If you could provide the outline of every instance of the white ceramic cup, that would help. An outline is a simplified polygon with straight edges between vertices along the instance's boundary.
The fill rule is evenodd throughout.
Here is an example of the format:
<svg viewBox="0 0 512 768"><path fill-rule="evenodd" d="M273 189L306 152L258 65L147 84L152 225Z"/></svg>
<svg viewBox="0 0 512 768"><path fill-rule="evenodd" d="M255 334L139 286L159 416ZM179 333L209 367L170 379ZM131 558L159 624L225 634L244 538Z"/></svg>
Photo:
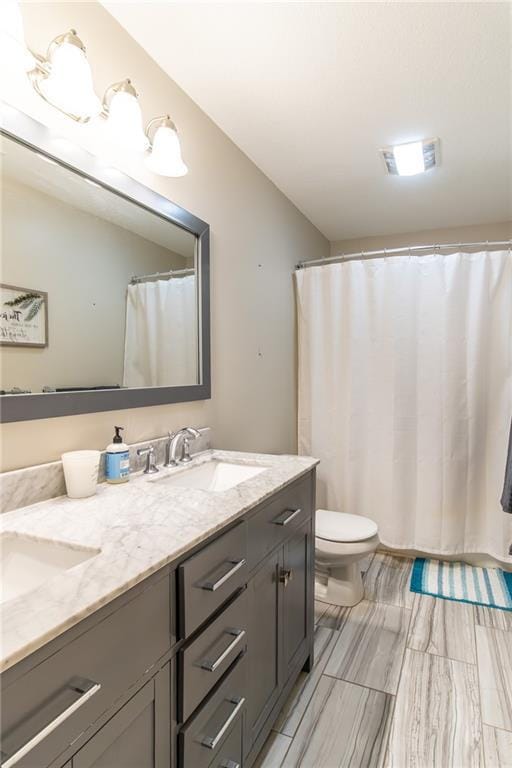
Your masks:
<svg viewBox="0 0 512 768"><path fill-rule="evenodd" d="M96 450L81 450L68 452L62 454L62 461L65 479L67 493L68 497L76 499L89 497L95 494L97 488L100 457L100 451Z"/></svg>

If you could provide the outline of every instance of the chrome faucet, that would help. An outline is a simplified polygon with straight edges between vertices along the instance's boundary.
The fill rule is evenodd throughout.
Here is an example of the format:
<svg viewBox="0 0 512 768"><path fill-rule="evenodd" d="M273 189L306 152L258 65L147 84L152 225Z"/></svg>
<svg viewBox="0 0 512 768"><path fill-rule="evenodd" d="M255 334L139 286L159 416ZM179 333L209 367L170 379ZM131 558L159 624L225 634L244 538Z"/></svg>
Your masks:
<svg viewBox="0 0 512 768"><path fill-rule="evenodd" d="M151 474L156 473L159 471L155 463L154 458L155 453L153 445L149 445L149 446L145 448L141 448L137 449L137 456L146 456L146 465L144 470L144 474Z"/></svg>
<svg viewBox="0 0 512 768"><path fill-rule="evenodd" d="M185 427L174 433L169 432L169 438L166 447L166 457L164 467L174 467L181 463L187 463L191 461L190 452L190 438L196 439L200 437L200 433L197 429L190 427ZM182 449L177 459L178 448Z"/></svg>

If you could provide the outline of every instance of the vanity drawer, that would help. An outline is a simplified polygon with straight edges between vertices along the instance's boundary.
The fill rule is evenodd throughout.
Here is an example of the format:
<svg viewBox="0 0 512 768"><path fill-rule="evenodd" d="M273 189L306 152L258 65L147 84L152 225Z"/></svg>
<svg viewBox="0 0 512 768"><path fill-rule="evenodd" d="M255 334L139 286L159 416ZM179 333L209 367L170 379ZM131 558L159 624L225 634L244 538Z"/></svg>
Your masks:
<svg viewBox="0 0 512 768"><path fill-rule="evenodd" d="M245 584L247 575L247 556L246 527L245 523L241 523L215 540L179 566L178 571L179 598L178 603L180 607L179 622L180 638L188 637L198 627L230 597Z"/></svg>
<svg viewBox="0 0 512 768"><path fill-rule="evenodd" d="M291 532L301 526L312 515L312 479L310 473L277 493L271 502L259 508L248 520L248 567L250 571L263 560L266 555L288 538Z"/></svg>
<svg viewBox="0 0 512 768"><path fill-rule="evenodd" d="M165 576L140 593L134 598L20 677L2 690L2 765L16 764L16 768L40 768L49 764L73 742L170 649L170 622L169 577ZM17 753L21 759L14 760Z"/></svg>
<svg viewBox="0 0 512 768"><path fill-rule="evenodd" d="M179 652L180 688L178 718L180 722L186 721L208 693L221 678L240 653L246 649L247 643L247 593L245 589L227 608L184 649Z"/></svg>
<svg viewBox="0 0 512 768"><path fill-rule="evenodd" d="M208 768L212 766L222 765L224 754L241 766L243 749L242 738L246 691L246 656L242 655L218 688L198 712L180 731L179 740L180 768ZM226 753L233 747L227 740L236 730L240 728L239 750L234 758Z"/></svg>

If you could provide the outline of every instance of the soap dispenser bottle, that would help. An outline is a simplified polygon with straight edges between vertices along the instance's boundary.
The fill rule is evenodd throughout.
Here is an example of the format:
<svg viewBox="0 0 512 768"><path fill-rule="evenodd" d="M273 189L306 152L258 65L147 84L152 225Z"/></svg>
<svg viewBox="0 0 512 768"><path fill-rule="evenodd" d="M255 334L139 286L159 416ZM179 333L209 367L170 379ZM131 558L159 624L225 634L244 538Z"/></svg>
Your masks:
<svg viewBox="0 0 512 768"><path fill-rule="evenodd" d="M129 481L129 451L128 447L123 441L120 433L124 428L115 425L115 433L112 443L108 445L106 449L105 474L107 482L112 483L122 483Z"/></svg>

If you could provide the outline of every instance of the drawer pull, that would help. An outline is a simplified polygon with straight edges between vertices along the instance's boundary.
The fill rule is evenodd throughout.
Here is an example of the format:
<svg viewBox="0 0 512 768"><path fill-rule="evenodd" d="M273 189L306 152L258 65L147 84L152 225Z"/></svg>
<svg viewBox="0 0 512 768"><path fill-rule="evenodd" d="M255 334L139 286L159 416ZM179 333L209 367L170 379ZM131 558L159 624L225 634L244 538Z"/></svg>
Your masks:
<svg viewBox="0 0 512 768"><path fill-rule="evenodd" d="M235 629L227 631L227 634L235 636L233 640L215 661L212 662L208 660L202 662L200 666L207 671L214 672L223 662L246 635L246 631L244 630Z"/></svg>
<svg viewBox="0 0 512 768"><path fill-rule="evenodd" d="M280 515L271 522L276 525L285 526L289 524L292 520L302 512L302 508L298 508L294 510L286 510Z"/></svg>
<svg viewBox="0 0 512 768"><path fill-rule="evenodd" d="M10 768L17 763L43 740L49 735L82 706L95 694L100 690L101 684L82 678L74 678L68 685L69 689L81 695L75 701L64 710L13 754L2 761L1 768Z"/></svg>
<svg viewBox="0 0 512 768"><path fill-rule="evenodd" d="M245 697L237 697L228 699L229 702L235 705L233 710L219 730L217 734L213 737L206 736L201 740L201 744L209 749L214 750L217 746L232 723L236 718L239 712L242 708L245 702Z"/></svg>
<svg viewBox="0 0 512 768"><path fill-rule="evenodd" d="M241 768L240 764L232 760L229 759L224 761L220 764L220 768Z"/></svg>
<svg viewBox="0 0 512 768"><path fill-rule="evenodd" d="M220 578L216 582L206 581L201 584L201 588L208 591L215 591L228 581L232 576L246 564L246 559L244 558L239 561L229 561L229 563L232 567Z"/></svg>

